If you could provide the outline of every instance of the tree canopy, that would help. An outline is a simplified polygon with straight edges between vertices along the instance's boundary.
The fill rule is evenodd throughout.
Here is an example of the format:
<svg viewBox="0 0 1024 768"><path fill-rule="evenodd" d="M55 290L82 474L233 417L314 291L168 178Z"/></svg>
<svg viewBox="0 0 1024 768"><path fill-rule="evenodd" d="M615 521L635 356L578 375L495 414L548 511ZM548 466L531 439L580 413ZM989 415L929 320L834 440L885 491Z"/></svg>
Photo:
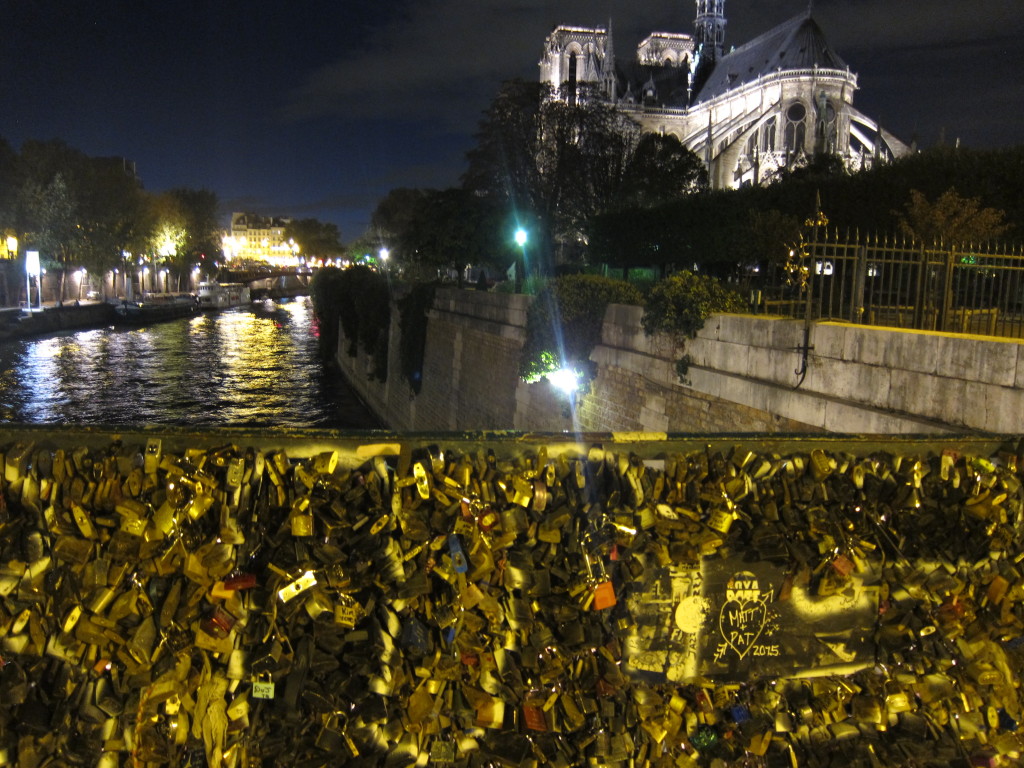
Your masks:
<svg viewBox="0 0 1024 768"><path fill-rule="evenodd" d="M133 167L120 157L91 157L59 140L43 141L29 140L16 152L0 139L0 226L20 239L20 251L36 249L47 268L59 273L59 298L64 296L66 272L73 267L83 267L96 274L126 265L124 253L162 263L180 279L186 271L201 263L212 264L220 252L216 194L207 190L178 189L159 195L146 192Z"/></svg>
<svg viewBox="0 0 1024 768"><path fill-rule="evenodd" d="M834 229L894 235L924 207L915 202L915 190L934 216L947 209L946 226L973 205L976 214L989 210L1006 214L1001 223L983 216L980 220L1000 227L983 226L989 237L1024 237L1024 147L983 151L940 147L854 174L836 172L833 162L821 161L765 187L751 187L682 197L659 205L613 210L596 216L592 226L591 255L595 261L624 266L671 265L689 267L696 263L722 274L738 263L765 259L770 251L777 253L793 240L794 229L821 206ZM769 244L752 243L751 239L768 235L776 240ZM956 235L946 232L941 237L983 238L980 234ZM942 199L952 185L957 198Z"/></svg>
<svg viewBox="0 0 1024 768"><path fill-rule="evenodd" d="M648 206L704 190L707 186L707 175L699 158L673 137L641 133L640 126L625 113L597 99L582 98L572 104L552 98L547 86L515 80L506 83L483 117L477 136L477 146L468 153L469 168L463 178L464 187L511 209L516 217L531 220L533 246L540 257L555 255L560 263L584 261L595 218L604 213L635 205Z"/></svg>
<svg viewBox="0 0 1024 768"><path fill-rule="evenodd" d="M325 258L334 258L344 253L344 248L341 243L341 235L337 224L323 222L312 218L293 220L286 225L284 231L285 240L294 240L299 249L299 253L307 256Z"/></svg>
<svg viewBox="0 0 1024 768"><path fill-rule="evenodd" d="M900 229L914 241L930 245L934 243L957 244L985 242L1000 236L1006 231L1005 212L991 208L982 208L979 197L965 198L958 194L954 188L950 188L933 201L929 201L924 194L915 189L910 191L910 198L899 215Z"/></svg>

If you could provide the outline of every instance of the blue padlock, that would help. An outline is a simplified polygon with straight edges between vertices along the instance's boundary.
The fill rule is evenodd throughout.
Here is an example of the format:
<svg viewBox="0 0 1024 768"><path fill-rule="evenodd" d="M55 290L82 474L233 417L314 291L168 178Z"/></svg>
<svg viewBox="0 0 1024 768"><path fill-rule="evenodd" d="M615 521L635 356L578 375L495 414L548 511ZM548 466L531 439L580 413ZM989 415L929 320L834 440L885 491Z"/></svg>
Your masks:
<svg viewBox="0 0 1024 768"><path fill-rule="evenodd" d="M451 534L447 537L452 561L453 569L458 573L466 573L469 568L468 561L462 548L461 543L457 534Z"/></svg>

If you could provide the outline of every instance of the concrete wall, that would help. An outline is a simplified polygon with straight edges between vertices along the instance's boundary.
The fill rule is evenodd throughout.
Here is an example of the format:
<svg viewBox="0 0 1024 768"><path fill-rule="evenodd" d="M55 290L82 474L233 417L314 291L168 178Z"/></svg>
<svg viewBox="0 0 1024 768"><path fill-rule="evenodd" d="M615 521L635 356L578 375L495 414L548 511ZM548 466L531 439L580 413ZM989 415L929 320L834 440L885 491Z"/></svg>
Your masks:
<svg viewBox="0 0 1024 768"><path fill-rule="evenodd" d="M807 373L802 382L798 375L803 326L797 321L730 315L714 316L687 349L698 366L691 375L692 387L833 432L903 433L977 430L985 432L1016 433L1024 429L1024 356L1020 340L967 335L904 330L839 323L816 323L810 329Z"/></svg>
<svg viewBox="0 0 1024 768"><path fill-rule="evenodd" d="M368 380L369 360L347 357L343 340L337 356L347 378L381 419L393 429L412 431L453 431L484 430L618 432L824 432L878 434L931 434L953 431L1024 432L1024 358L1019 341L827 323L811 326L805 376L800 376L804 330L801 321L760 316L715 315L698 335L680 348L666 335L647 336L640 327L641 307L613 305L606 312L602 343L591 353L598 370L588 393L571 402L547 383L521 383L517 374L529 297L447 289L439 290L429 317L421 393L415 396L400 374L397 310L393 312L388 380L384 383ZM685 383L679 381L674 362L685 353L692 358Z"/></svg>

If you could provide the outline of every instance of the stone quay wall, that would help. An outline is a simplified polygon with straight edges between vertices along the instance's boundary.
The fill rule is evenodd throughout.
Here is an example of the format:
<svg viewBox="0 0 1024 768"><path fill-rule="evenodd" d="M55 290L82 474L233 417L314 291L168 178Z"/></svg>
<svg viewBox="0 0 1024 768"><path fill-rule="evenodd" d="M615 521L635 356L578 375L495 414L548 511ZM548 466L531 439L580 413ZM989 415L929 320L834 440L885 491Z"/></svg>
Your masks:
<svg viewBox="0 0 1024 768"><path fill-rule="evenodd" d="M764 316L714 315L696 337L681 344L663 334L647 336L640 326L642 307L612 304L605 315L601 344L591 352L597 371L588 392L571 401L545 381L529 384L519 381L517 370L524 337L529 296L440 289L429 315L421 391L416 395L400 374L398 313L393 310L387 381L370 380L371 362L363 355L348 357L344 338L339 344L337 358L345 376L388 428L406 431L471 431L484 430L678 433L711 432L895 434L935 434L947 432L1014 433L1024 431L1024 358L1019 340L911 331L836 323L812 323L806 338L802 321ZM680 382L675 363L685 353L692 359L684 382Z"/></svg>

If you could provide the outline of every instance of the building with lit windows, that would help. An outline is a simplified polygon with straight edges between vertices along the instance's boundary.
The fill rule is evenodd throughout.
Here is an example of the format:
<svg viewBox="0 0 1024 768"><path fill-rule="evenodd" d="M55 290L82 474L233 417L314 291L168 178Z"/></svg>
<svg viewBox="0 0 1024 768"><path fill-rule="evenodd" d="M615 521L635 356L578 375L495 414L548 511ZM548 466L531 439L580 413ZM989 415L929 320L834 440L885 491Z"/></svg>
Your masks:
<svg viewBox="0 0 1024 768"><path fill-rule="evenodd" d="M547 37L540 64L540 81L551 86L554 97L572 103L590 98L613 104L636 120L644 131L674 135L705 161L713 189L768 183L782 168L798 166L817 154L828 153L840 157L851 171L908 154L911 149L853 106L858 77L831 48L810 9L741 46L726 51L724 0L696 0L697 11L693 34L655 32L640 43L635 57L620 59L615 57L612 29L559 26Z"/></svg>
<svg viewBox="0 0 1024 768"><path fill-rule="evenodd" d="M280 266L291 266L298 263L298 249L294 241L286 240L285 229L292 220L288 218L262 216L250 213L236 212L232 214L230 232L226 234L223 241L225 257L228 262L264 262Z"/></svg>

